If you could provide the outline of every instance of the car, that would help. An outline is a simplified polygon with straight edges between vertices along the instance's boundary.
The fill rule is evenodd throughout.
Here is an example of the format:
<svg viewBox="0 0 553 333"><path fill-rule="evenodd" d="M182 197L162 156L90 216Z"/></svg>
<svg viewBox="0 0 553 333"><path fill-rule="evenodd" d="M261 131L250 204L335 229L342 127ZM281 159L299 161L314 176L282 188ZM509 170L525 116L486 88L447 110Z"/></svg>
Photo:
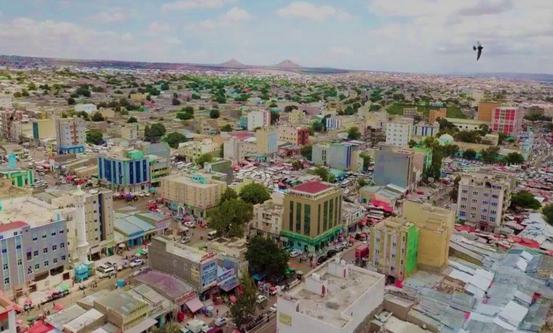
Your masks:
<svg viewBox="0 0 553 333"><path fill-rule="evenodd" d="M218 327L221 327L226 325L227 321L228 320L224 317L219 317L214 320L214 325Z"/></svg>
<svg viewBox="0 0 553 333"><path fill-rule="evenodd" d="M138 267L144 264L144 261L141 259L134 259L130 262L130 266L131 268Z"/></svg>
<svg viewBox="0 0 553 333"><path fill-rule="evenodd" d="M328 258L332 257L338 253L338 250L333 249L329 249L331 250L328 250L326 255Z"/></svg>
<svg viewBox="0 0 553 333"><path fill-rule="evenodd" d="M191 221L186 221L185 223L184 221L184 226L185 226L189 228L195 228L196 224L195 222Z"/></svg>
<svg viewBox="0 0 553 333"><path fill-rule="evenodd" d="M299 250L293 249L295 250L290 251L290 257L293 258L300 256L303 253Z"/></svg>
<svg viewBox="0 0 553 333"><path fill-rule="evenodd" d="M317 264L319 264L319 265L323 263L328 259L327 256L323 255L324 256L320 256L317 260Z"/></svg>
<svg viewBox="0 0 553 333"><path fill-rule="evenodd" d="M277 311L276 305L272 305L269 309L270 310L268 311L273 313Z"/></svg>
<svg viewBox="0 0 553 333"><path fill-rule="evenodd" d="M259 304L261 304L267 301L267 297L263 295L258 295L256 299L256 303Z"/></svg>
<svg viewBox="0 0 553 333"><path fill-rule="evenodd" d="M118 264L116 267L117 272L118 271L122 271L124 267L123 266L122 264Z"/></svg>

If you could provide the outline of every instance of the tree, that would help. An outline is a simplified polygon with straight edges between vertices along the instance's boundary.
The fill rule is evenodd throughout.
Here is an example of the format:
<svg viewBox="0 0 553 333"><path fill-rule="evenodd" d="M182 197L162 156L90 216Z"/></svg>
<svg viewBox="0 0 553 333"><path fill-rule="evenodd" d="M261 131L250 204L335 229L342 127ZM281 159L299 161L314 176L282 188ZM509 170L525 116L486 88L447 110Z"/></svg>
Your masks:
<svg viewBox="0 0 553 333"><path fill-rule="evenodd" d="M501 132L499 132L498 135L498 143L499 145L503 144L503 143L508 137L509 136Z"/></svg>
<svg viewBox="0 0 553 333"><path fill-rule="evenodd" d="M335 177L332 173L331 174L327 168L321 166L317 167L312 171L311 173L320 177L322 181L328 182L332 183L336 181Z"/></svg>
<svg viewBox="0 0 553 333"><path fill-rule="evenodd" d="M277 280L284 275L288 267L289 253L283 249L279 248L277 244L272 240L258 235L254 237L249 241L245 257L248 262L249 271L253 273L258 273L269 277L273 279Z"/></svg>
<svg viewBox="0 0 553 333"><path fill-rule="evenodd" d="M232 125L228 124L223 125L220 129L223 132L231 132L233 129Z"/></svg>
<svg viewBox="0 0 553 333"><path fill-rule="evenodd" d="M253 318L256 309L256 305L257 289L251 277L247 274L243 273L240 283L242 287L242 293L237 299L236 303L232 304L230 308L230 314L233 320L235 325L242 331L243 326L247 324Z"/></svg>
<svg viewBox="0 0 553 333"><path fill-rule="evenodd" d="M217 109L212 109L209 114L209 115L211 119L215 119L219 118L220 114L219 110Z"/></svg>
<svg viewBox="0 0 553 333"><path fill-rule="evenodd" d="M70 96L67 100L68 105L75 105L76 103L75 99L71 97Z"/></svg>
<svg viewBox="0 0 553 333"><path fill-rule="evenodd" d="M361 138L361 134L359 130L359 128L354 126L348 129L348 139L351 140L357 140Z"/></svg>
<svg viewBox="0 0 553 333"><path fill-rule="evenodd" d="M220 201L220 203L230 200L239 198L238 197L238 195L235 190L229 187L227 187L225 191L222 195Z"/></svg>
<svg viewBox="0 0 553 333"><path fill-rule="evenodd" d="M250 183L242 187L239 194L240 198L246 202L253 204L263 203L264 201L269 200L271 196L269 191L264 185L256 183Z"/></svg>
<svg viewBox="0 0 553 333"><path fill-rule="evenodd" d="M320 132L324 130L324 126L322 122L317 120L318 121L313 122L311 126L312 130L315 132Z"/></svg>
<svg viewBox="0 0 553 333"><path fill-rule="evenodd" d="M365 186L368 185L368 181L367 183L366 179L362 178L358 178L357 182L360 189L361 188Z"/></svg>
<svg viewBox="0 0 553 333"><path fill-rule="evenodd" d="M303 169L303 163L299 160L295 160L292 162L292 166L293 170L299 170Z"/></svg>
<svg viewBox="0 0 553 333"><path fill-rule="evenodd" d="M475 150L469 148L463 152L463 158L469 160L475 160L477 154Z"/></svg>
<svg viewBox="0 0 553 333"><path fill-rule="evenodd" d="M553 204L547 204L542 210L542 214L543 214L545 219L548 224L553 225Z"/></svg>
<svg viewBox="0 0 553 333"><path fill-rule="evenodd" d="M103 143L103 133L99 130L95 129L91 129L86 132L86 142L90 144L98 145Z"/></svg>
<svg viewBox="0 0 553 333"><path fill-rule="evenodd" d="M520 164L524 163L524 158L520 153L516 152L510 152L505 158L505 162L510 165L513 164Z"/></svg>
<svg viewBox="0 0 553 333"><path fill-rule="evenodd" d="M511 207L516 207L534 209L539 209L541 206L540 202L536 199L535 198L533 194L527 191L523 190L520 191L512 195L511 202Z"/></svg>
<svg viewBox="0 0 553 333"><path fill-rule="evenodd" d="M228 237L243 237L245 224L251 220L253 216L253 206L239 199L231 199L223 202L209 213L209 227L216 230L219 236Z"/></svg>
<svg viewBox="0 0 553 333"><path fill-rule="evenodd" d="M204 163L208 163L212 162L213 158L211 154L209 153L205 153L201 155L196 159L195 163L200 166L203 167Z"/></svg>
<svg viewBox="0 0 553 333"><path fill-rule="evenodd" d="M295 105L288 105L284 107L284 112L287 113L288 113L294 110L296 110L299 108Z"/></svg>
<svg viewBox="0 0 553 333"><path fill-rule="evenodd" d="M412 147L416 146L417 142L416 141L411 139L408 143L409 148L414 148Z"/></svg>
<svg viewBox="0 0 553 333"><path fill-rule="evenodd" d="M163 124L159 123L155 123L150 126L146 125L144 136L145 136L145 140L151 142L157 142L165 135L166 131L165 127Z"/></svg>
<svg viewBox="0 0 553 333"><path fill-rule="evenodd" d="M496 163L499 155L499 147L490 147L486 149L481 151L481 160L485 163L491 164L492 163Z"/></svg>
<svg viewBox="0 0 553 333"><path fill-rule="evenodd" d="M300 154L306 159L311 161L312 157L312 145L306 145L302 147L301 146Z"/></svg>
<svg viewBox="0 0 553 333"><path fill-rule="evenodd" d="M103 116L100 112L96 111L98 112L96 112L92 115L91 120L95 122L103 121L105 120Z"/></svg>
<svg viewBox="0 0 553 333"><path fill-rule="evenodd" d="M183 142L186 142L187 140L186 136L180 133L176 132L172 132L167 135L163 140L163 141L167 142L170 147L174 149L178 148L179 144Z"/></svg>
<svg viewBox="0 0 553 333"><path fill-rule="evenodd" d="M370 165L371 161L371 157L368 153L364 152L363 152L359 155L363 160L363 171L367 171Z"/></svg>
<svg viewBox="0 0 553 333"><path fill-rule="evenodd" d="M276 124L279 120L280 116L280 113L276 111L271 111L271 116L270 121L271 125L272 125Z"/></svg>
<svg viewBox="0 0 553 333"><path fill-rule="evenodd" d="M181 102L178 98L174 97L172 99L172 105L175 106L180 105L181 103Z"/></svg>
<svg viewBox="0 0 553 333"><path fill-rule="evenodd" d="M458 185L461 179L461 177L459 176L457 176L454 181L453 187L449 194L450 195L450 199L454 201L457 201L458 197L458 191L459 185Z"/></svg>
<svg viewBox="0 0 553 333"><path fill-rule="evenodd" d="M133 116L132 116L127 119L127 123L137 123L137 118Z"/></svg>

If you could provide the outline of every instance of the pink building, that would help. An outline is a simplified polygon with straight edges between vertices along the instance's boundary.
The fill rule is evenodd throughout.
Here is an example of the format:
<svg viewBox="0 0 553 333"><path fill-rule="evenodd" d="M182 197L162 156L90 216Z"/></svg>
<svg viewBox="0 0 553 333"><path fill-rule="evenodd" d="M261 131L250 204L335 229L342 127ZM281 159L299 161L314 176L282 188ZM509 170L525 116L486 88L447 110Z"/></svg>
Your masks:
<svg viewBox="0 0 553 333"><path fill-rule="evenodd" d="M516 136L520 132L522 123L523 113L519 108L515 107L496 107L492 113L491 122L491 131L498 133L502 133L511 136Z"/></svg>

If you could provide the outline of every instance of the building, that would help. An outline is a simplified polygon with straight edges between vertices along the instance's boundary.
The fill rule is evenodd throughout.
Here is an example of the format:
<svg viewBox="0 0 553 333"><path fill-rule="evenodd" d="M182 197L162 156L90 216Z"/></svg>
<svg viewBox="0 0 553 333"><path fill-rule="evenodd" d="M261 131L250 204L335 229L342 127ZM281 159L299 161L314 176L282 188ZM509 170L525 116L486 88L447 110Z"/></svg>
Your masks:
<svg viewBox="0 0 553 333"><path fill-rule="evenodd" d="M1 250L0 263L3 268L0 272L1 289L12 296L34 286L35 282L63 272L69 257L67 241L65 218L61 211L49 204L32 197L19 197L2 202L2 210L0 210L0 242Z"/></svg>
<svg viewBox="0 0 553 333"><path fill-rule="evenodd" d="M283 203L284 209L282 219L281 234L286 246L290 248L296 248L306 251L313 252L323 248L342 231L342 215L341 211L342 195L340 188L318 181L312 181L298 185L290 190L285 194Z"/></svg>
<svg viewBox="0 0 553 333"><path fill-rule="evenodd" d="M193 287L199 295L217 285L217 259L214 253L208 252L192 247L184 245L160 236L153 237L149 249L149 264L150 268L178 277Z"/></svg>
<svg viewBox="0 0 553 333"><path fill-rule="evenodd" d="M432 124L440 119L445 119L447 116L447 109L445 108L440 108L438 109L432 109L429 111L428 120L429 123Z"/></svg>
<svg viewBox="0 0 553 333"><path fill-rule="evenodd" d="M120 127L120 135L123 139L131 141L137 140L140 137L139 132L139 127L138 123L128 123Z"/></svg>
<svg viewBox="0 0 553 333"><path fill-rule="evenodd" d="M278 296L277 303L277 332L284 333L310 332L325 333L339 333L368 332L369 323L380 308L384 298L385 277L381 274L333 259L321 265L304 277L303 282L284 294Z"/></svg>
<svg viewBox="0 0 553 333"><path fill-rule="evenodd" d="M171 171L170 168L170 163L169 159L164 158L164 157L152 154L145 155L147 156L149 169L150 179L150 185L152 186L159 187L162 178L169 175Z"/></svg>
<svg viewBox="0 0 553 333"><path fill-rule="evenodd" d="M413 135L416 137L433 137L437 135L440 129L439 123L438 122L430 123L420 122L414 125Z"/></svg>
<svg viewBox="0 0 553 333"><path fill-rule="evenodd" d="M516 137L521 130L523 117L523 111L517 107L497 107L493 110L490 128L493 132L502 133L508 136Z"/></svg>
<svg viewBox="0 0 553 333"><path fill-rule="evenodd" d="M387 122L385 131L386 135L386 144L395 146L400 147L407 147L413 136L413 119L409 118L400 118Z"/></svg>
<svg viewBox="0 0 553 333"><path fill-rule="evenodd" d="M9 167L0 167L0 175L5 178L10 179L13 185L20 188L31 187L33 186L35 179L34 170L32 169L15 168L13 169Z"/></svg>
<svg viewBox="0 0 553 333"><path fill-rule="evenodd" d="M358 149L358 144L351 142L336 142L334 143L320 143L313 145L312 152L312 160L314 164L328 166L335 169L342 170L349 170L355 167L355 153Z"/></svg>
<svg viewBox="0 0 553 333"><path fill-rule="evenodd" d="M278 133L275 127L264 127L259 129L255 131L256 145L256 151L258 155L268 156L276 154L278 151Z"/></svg>
<svg viewBox="0 0 553 333"><path fill-rule="evenodd" d="M464 223L475 226L482 230L495 231L502 225L504 211L510 206L511 194L515 187L515 177L506 174L496 173L486 174L482 173L464 174L459 182L457 206L457 218Z"/></svg>
<svg viewBox="0 0 553 333"><path fill-rule="evenodd" d="M85 149L86 135L86 124L84 120L80 118L58 118L56 121L56 130L57 150L59 154L83 153Z"/></svg>
<svg viewBox="0 0 553 333"><path fill-rule="evenodd" d="M482 121L489 123L491 122L492 118L493 111L498 107L500 107L501 104L497 102L480 102L478 105L477 120Z"/></svg>
<svg viewBox="0 0 553 333"><path fill-rule="evenodd" d="M235 162L242 161L247 157L256 155L257 147L256 138L251 136L250 132L241 132L241 134L234 135L229 137L224 141L223 148L223 154L224 158Z"/></svg>
<svg viewBox="0 0 553 333"><path fill-rule="evenodd" d="M331 116L333 117L324 118L326 129L327 131L336 130L342 128L342 119L336 116Z"/></svg>
<svg viewBox="0 0 553 333"><path fill-rule="evenodd" d="M178 149L178 155L185 157L186 161L192 162L202 155L207 154L211 154L214 156L219 156L218 153L222 146L211 138L204 138L206 139L189 141L182 143L180 143Z"/></svg>
<svg viewBox="0 0 553 333"><path fill-rule="evenodd" d="M456 126L459 130L463 131L467 131L480 130L483 125L489 125L489 122L487 122L479 120L470 119L456 118L445 118L448 122Z"/></svg>
<svg viewBox="0 0 553 333"><path fill-rule="evenodd" d="M289 126L284 125L278 127L279 142L290 143L296 145L305 145L309 143L309 129L301 127Z"/></svg>
<svg viewBox="0 0 553 333"><path fill-rule="evenodd" d="M288 121L291 125L296 126L304 124L306 120L306 117L305 112L301 110L296 109L291 111L288 115Z"/></svg>
<svg viewBox="0 0 553 333"><path fill-rule="evenodd" d="M418 112L417 107L405 107L407 108L403 108L403 116L406 117L413 118L416 116L418 116Z"/></svg>
<svg viewBox="0 0 553 333"><path fill-rule="evenodd" d="M282 200L278 201L271 199L259 204L254 205L253 210L253 217L250 223L250 235L261 235L274 240L278 240L280 235L282 222L283 209Z"/></svg>
<svg viewBox="0 0 553 333"><path fill-rule="evenodd" d="M77 113L84 112L90 115L98 111L97 107L95 104L87 103L82 103L80 104L76 104L74 107L75 112Z"/></svg>
<svg viewBox="0 0 553 333"><path fill-rule="evenodd" d="M128 291L120 290L115 290L104 295L94 300L94 308L105 315L107 320L118 328L118 331L125 332L135 332L131 329L138 326L147 319L150 311L150 309L147 303L131 296ZM137 332L141 332L145 331L157 322L154 320L150 322L150 326L143 330L141 329L135 331Z"/></svg>
<svg viewBox="0 0 553 333"><path fill-rule="evenodd" d="M159 195L170 203L170 208L182 215L188 212L196 216L200 216L205 217L208 209L212 208L218 205L221 197L226 189L226 182L214 179L211 175L196 174L191 176L179 175L172 175L161 179L161 186L159 190Z"/></svg>
<svg viewBox="0 0 553 333"><path fill-rule="evenodd" d="M387 146L382 146L375 152L374 181L376 185L384 186L391 184L410 190L415 187L416 176L414 166L414 154L413 150Z"/></svg>
<svg viewBox="0 0 553 333"><path fill-rule="evenodd" d="M0 293L0 332L7 333L16 333L18 330L16 316L16 304L14 303L2 293Z"/></svg>
<svg viewBox="0 0 553 333"><path fill-rule="evenodd" d="M439 270L447 266L449 254L449 243L454 228L455 220L455 212L452 210L434 206L427 203L420 203L412 201L405 201L403 207L403 217L410 222L419 228L419 236L417 262L418 266L424 269L434 269Z"/></svg>
<svg viewBox="0 0 553 333"><path fill-rule="evenodd" d="M416 270L419 241L419 229L415 224L408 221L404 218L396 217L389 217L374 226L371 230L370 237L369 263L376 267L380 273L393 277L399 280L403 280Z"/></svg>
<svg viewBox="0 0 553 333"><path fill-rule="evenodd" d="M119 191L139 192L149 189L151 179L149 158L140 150L132 150L128 151L122 150L117 150L98 156L98 179L112 189Z"/></svg>
<svg viewBox="0 0 553 333"><path fill-rule="evenodd" d="M38 141L41 141L51 139L56 139L56 120L49 118L47 119L34 119L32 122L32 126L33 138Z"/></svg>
<svg viewBox="0 0 553 333"><path fill-rule="evenodd" d="M247 127L248 131L254 131L259 128L263 128L268 127L271 125L271 115L270 111L264 110L260 110L258 111L252 111L247 114Z"/></svg>

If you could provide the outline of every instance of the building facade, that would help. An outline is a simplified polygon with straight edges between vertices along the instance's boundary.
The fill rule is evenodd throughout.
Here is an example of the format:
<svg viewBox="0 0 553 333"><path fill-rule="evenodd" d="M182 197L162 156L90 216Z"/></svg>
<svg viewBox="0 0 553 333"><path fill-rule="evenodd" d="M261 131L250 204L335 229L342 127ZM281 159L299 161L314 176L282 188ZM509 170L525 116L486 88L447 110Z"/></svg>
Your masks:
<svg viewBox="0 0 553 333"><path fill-rule="evenodd" d="M258 129L255 133L257 152L258 155L268 156L276 154L278 151L278 133L275 127L264 127Z"/></svg>
<svg viewBox="0 0 553 333"><path fill-rule="evenodd" d="M375 152L374 181L376 185L384 186L391 184L410 190L414 188L416 178L414 166L414 152L409 149L401 149L396 147L382 146Z"/></svg>
<svg viewBox="0 0 553 333"><path fill-rule="evenodd" d="M440 119L445 119L447 116L447 109L445 108L440 108L438 109L433 109L429 111L428 120L429 123L432 124Z"/></svg>
<svg viewBox="0 0 553 333"><path fill-rule="evenodd" d="M509 175L494 173L490 174L478 173L463 175L459 183L457 205L457 218L461 221L467 224L472 225L482 230L494 231L502 225L504 211L510 206L511 192L515 187L515 178Z"/></svg>
<svg viewBox="0 0 553 333"><path fill-rule="evenodd" d="M413 119L409 118L398 118L400 119L393 120L387 123L385 131L386 135L386 144L395 146L400 147L407 147L413 136Z"/></svg>
<svg viewBox="0 0 553 333"><path fill-rule="evenodd" d="M102 155L98 157L98 179L114 190L123 190L131 192L137 192L149 189L151 179L150 174L149 158L141 151L137 150L132 150L127 152L121 151Z"/></svg>
<svg viewBox="0 0 553 333"><path fill-rule="evenodd" d="M260 111L252 111L248 113L247 118L247 127L248 131L253 131L257 129L258 128L262 128L267 127L271 125L271 115L270 111L262 110L258 110Z"/></svg>
<svg viewBox="0 0 553 333"><path fill-rule="evenodd" d="M438 122L430 123L420 122L416 124L415 124L413 133L415 137L433 137L437 135L440 129L439 124Z"/></svg>
<svg viewBox="0 0 553 333"><path fill-rule="evenodd" d="M494 110L498 107L500 107L500 103L494 102L480 102L478 105L477 120L478 120L490 123L492 119L492 115Z"/></svg>
<svg viewBox="0 0 553 333"><path fill-rule="evenodd" d="M508 136L516 137L521 130L522 125L523 113L518 107L497 107L493 110L490 128L493 132L502 133Z"/></svg>
<svg viewBox="0 0 553 333"><path fill-rule="evenodd" d="M344 170L349 170L353 168L355 163L355 153L358 149L358 145L350 142L337 142L333 143L322 143L313 145L312 152L312 160L314 164L328 166L335 169Z"/></svg>
<svg viewBox="0 0 553 333"><path fill-rule="evenodd" d="M286 246L290 248L296 248L305 251L313 252L325 247L329 241L334 239L342 230L342 226L341 222L342 218L342 194L340 189L329 184L317 181L313 181L301 184L289 190L284 197L283 205L284 209L282 219L281 234Z"/></svg>
<svg viewBox="0 0 553 333"><path fill-rule="evenodd" d="M308 144L309 140L309 129L305 128L292 126L288 126L284 125L285 126L279 126L278 129L279 141L282 142L300 145L304 145Z"/></svg>
<svg viewBox="0 0 553 333"><path fill-rule="evenodd" d="M59 154L83 153L85 149L86 135L86 124L84 120L80 118L58 118L56 121L56 130L57 150Z"/></svg>
<svg viewBox="0 0 553 333"><path fill-rule="evenodd" d="M370 234L370 241L369 262L378 269L380 273L393 277L399 280L403 280L410 275L416 270L419 241L419 230L416 225L402 218L394 217L390 217L377 224L372 230Z"/></svg>
<svg viewBox="0 0 553 333"><path fill-rule="evenodd" d="M261 235L265 237L270 238L276 241L279 239L282 222L283 208L282 203L278 204L275 200L268 200L262 203L254 205L253 210L253 217L250 226L250 234L255 235Z"/></svg>

